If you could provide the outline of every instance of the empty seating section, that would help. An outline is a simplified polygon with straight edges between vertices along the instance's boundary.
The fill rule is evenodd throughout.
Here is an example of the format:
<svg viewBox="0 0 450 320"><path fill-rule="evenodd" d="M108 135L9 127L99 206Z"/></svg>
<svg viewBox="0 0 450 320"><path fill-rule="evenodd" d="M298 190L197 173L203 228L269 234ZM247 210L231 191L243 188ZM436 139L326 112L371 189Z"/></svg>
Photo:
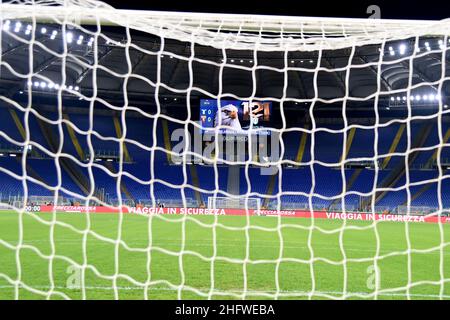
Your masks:
<svg viewBox="0 0 450 320"><path fill-rule="evenodd" d="M245 172L245 168L241 168L241 173L242 179L241 177L240 192L241 194L252 193L263 195L266 194L270 177L269 175L262 174L261 170L253 168L250 170L248 170L248 181L246 178Z"/></svg>
<svg viewBox="0 0 450 320"><path fill-rule="evenodd" d="M228 171L226 167L218 166L217 165L216 169L212 166L204 166L198 165L196 167L198 178L198 187L204 190L202 194L202 198L204 202L207 202L207 198L214 195L215 190L217 190L216 196L226 196L225 192L227 191L227 177ZM243 179L245 179L241 173L240 185L244 184L242 183ZM217 169L217 174L215 173Z"/></svg>
<svg viewBox="0 0 450 320"><path fill-rule="evenodd" d="M378 189L376 206L394 209L409 202L414 206L450 207L450 178L441 179L440 189L438 184L439 172L435 166L430 166L437 157L437 147L441 142L437 118L426 121L411 121L409 127L397 121L371 128L346 128L347 149L344 150L344 134L338 125L326 125L328 131L319 126L313 136L299 131L288 131L282 134L284 146L284 159L306 163L313 159L317 161L311 166L285 167L275 176L262 174L260 168L248 167L248 178L244 166L240 168L239 193L244 196L267 198L270 207L276 207L278 199L285 208L307 208L311 197L314 208L339 208L345 195L346 208L356 208L375 191L375 187L397 189L383 193ZM55 188L60 183L62 187L82 196L86 193L73 175L81 176L88 186L93 182L95 189L102 192L106 200L119 198L119 194L124 199L131 196L134 201L148 202L152 200L168 203L181 203L183 196L191 203L207 202L207 198L217 192L217 196L224 196L228 188L228 167L217 165L217 171L211 166L188 163L184 166L170 162L171 156L163 150L171 150L178 141L171 141L171 133L183 125L160 118L155 122L154 118L125 113L125 127L122 123L122 115L102 112L95 113L91 124L88 114L72 112L64 115L74 126L40 123L36 116L30 113L26 124L22 112L16 108L12 113L8 108L1 107L0 116L4 120L1 131L16 141L24 141L21 126L30 130L32 142L37 145L27 157L27 175ZM0 180L0 193L2 198L23 194L24 188L20 179L13 178L5 169L22 176L21 154L16 157L3 154L0 158ZM359 158L373 159L378 154L378 171L373 168L343 168L340 164L344 154L348 160ZM53 195L51 190L27 180L28 195ZM426 150L410 153L410 164L406 171L404 154L408 146L419 145ZM108 153L116 160L108 162L104 159L93 159L94 164L90 170L86 164L101 151ZM56 160L60 168L59 174L54 158L37 148L41 146L52 153L57 153L62 142L62 155ZM119 167L120 144L117 139L124 135L124 163ZM441 162L450 161L450 148L444 146L441 151ZM16 146L0 136L0 147L4 150ZM443 140L450 127L447 121L442 121L441 135ZM120 170L124 172L118 189L116 174ZM42 112L42 116L55 120L58 115ZM403 165L396 178L392 180L391 173ZM90 156L90 144L95 154ZM71 174L65 166L74 168ZM390 152L396 152L400 155L391 156ZM408 143L408 131L412 135Z"/></svg>

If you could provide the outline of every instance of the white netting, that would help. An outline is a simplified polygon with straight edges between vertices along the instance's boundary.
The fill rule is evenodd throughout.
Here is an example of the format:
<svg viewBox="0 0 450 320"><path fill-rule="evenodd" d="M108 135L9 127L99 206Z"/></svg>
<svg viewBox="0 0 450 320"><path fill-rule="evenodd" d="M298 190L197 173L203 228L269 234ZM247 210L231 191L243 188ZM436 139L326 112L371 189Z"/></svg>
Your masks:
<svg viewBox="0 0 450 320"><path fill-rule="evenodd" d="M13 39L21 49L33 49L24 61L15 61L6 54L15 48L2 40L2 72L7 74L12 89L2 88L1 100L8 108L23 115L22 140L0 128L0 137L13 146L30 147L51 159L66 158L87 171L87 182L76 188L85 189L83 194L62 185L62 172L71 170L56 160L57 185L48 185L28 171L27 152L5 150L20 157L20 172L15 172L5 165L0 166L1 172L22 183L24 194L10 202L9 208L18 212L19 226L17 244L0 237L0 245L15 253L17 275L13 277L0 271L0 278L13 288L15 297L19 297L19 287L48 298L57 295L66 298L71 297L59 286L52 268L54 260L63 260L81 269L81 297L86 298L85 271L92 271L99 279L111 281L115 299L119 297L122 279L144 292L143 298L151 297L148 288L162 284L169 290L175 290L179 299L186 290L203 298L226 296L237 298L256 296L271 298L302 297L348 298L353 297L377 298L402 291L407 298L414 297L413 289L424 284L439 286L438 298L449 298L444 288L450 279L444 272L446 242L442 222L438 223L440 244L424 249L416 249L411 245L409 223L404 224L407 248L386 253L382 251L376 222L363 226L348 225L346 220L335 230L320 229L313 218L307 226L284 220L279 214L274 228L252 224L247 214L245 226L223 225L217 215L211 223L198 221L186 214L172 220L161 215L162 220L181 224L181 247L173 250L152 244L152 215L148 220L148 241L143 249L130 246L123 239L123 205L139 208L135 202L154 207L168 207L169 201L160 201L155 193L156 183L181 191L181 198L172 206L191 207L196 203L202 208L206 199L209 207L260 209L262 205L280 212L284 196L297 196L305 199L288 204L311 212L320 205L315 202L316 198L342 202L341 209L346 212L346 196L353 194L362 199L354 208L377 213L376 198L381 192L405 190L406 206L399 209L402 214L411 214L412 195L409 187L437 183L438 205L431 211L438 215L444 211L442 181L447 177L441 163L441 150L449 146L442 123L447 113L446 96L449 86L448 57L450 21L396 21L345 19L329 19L143 12L116 10L98 1L11 1L0 5L2 38ZM272 194L250 190L241 196L221 190L219 181L220 165L239 164L245 169L245 182L251 182L250 166L261 166L261 162L251 157L239 161L217 160L192 151L177 154L159 145L156 124L152 129L152 143L146 145L127 137L126 112L156 121L170 121L182 127L188 136L190 126L198 130L200 126L191 111L191 100L194 94L218 101L225 99L269 101L280 105L281 126L270 130L280 133L296 132L310 136L310 159L306 161L285 155L287 141L280 139L281 157L268 162L279 171L279 180L269 183ZM120 208L117 237L107 237L93 230L89 214L86 229L80 229L56 219L58 209L54 209L51 221L35 216L36 221L52 229L62 225L81 236L82 261L56 254L57 241L50 231L51 250L47 255L25 240L23 225L24 213L30 200L26 181L56 192L51 202L76 207L97 204ZM404 156L405 182L398 186L373 186L369 192L350 192L346 187L345 166L351 163L370 163L363 166L374 170L376 183L384 158ZM157 178L154 162L150 161L150 179L140 179L123 169L127 160L125 144L150 153L161 152L181 157L183 183L179 185ZM406 136L412 137L411 122L436 118L439 140L431 146L413 145L409 138L404 152L390 150L388 154L378 155L379 130L395 123L405 125ZM380 289L378 263L392 256L407 256L407 285ZM20 251L28 248L48 262L49 285L30 284L22 278ZM376 241L375 256L348 258L344 241L345 230L372 230ZM410 181L408 155L418 151L437 151L436 170L439 176L418 182ZM309 266L311 289L285 292L280 285L281 265L286 262ZM278 258L267 260L254 258L250 252L251 231L274 232L279 240ZM343 135L342 157L330 163L315 158L315 135L319 132ZM104 273L87 259L88 236L114 246L113 275ZM370 293L355 292L349 289L348 264L367 262L374 266L375 286ZM338 168L343 182L342 192L330 196L314 193L316 165ZM217 229L245 232L244 258L233 258L217 254ZM417 281L412 277L411 256L416 253L435 253L439 262L439 280ZM318 290L314 265L321 262L342 268L343 278L342 291L336 292ZM156 251L178 259L179 283L152 278L151 253ZM193 221L202 228L211 230L213 242L211 256L187 249L186 225ZM242 266L243 284L239 290L220 290L214 270L217 261ZM285 258L282 229L287 227L305 231L309 234L304 244L309 254L308 258ZM200 288L187 284L184 255L191 255L210 265L210 287ZM94 128L94 106L96 102L117 113L122 131L115 136L104 136ZM347 158L351 131L357 129L375 129L373 155ZM147 254L145 280L139 280L120 271L119 249ZM316 255L311 234L318 230L326 234L337 234L342 260L332 260ZM30 114L46 124L57 126L60 140L51 150L32 139L33 133L27 120ZM283 178L288 166L301 165L311 172L311 187L307 190L284 190ZM83 130L64 116L66 95L88 102L89 125ZM249 288L249 268L262 263L273 264L274 287L255 290ZM103 171L116 180L117 198L109 202L105 190L97 189L93 169L105 170L108 159L118 162L117 171ZM339 129L318 128L314 107L337 105L341 111L343 127ZM190 171L192 157L212 165L214 191L208 190L192 182L194 174ZM57 99L49 103L57 118L47 117L36 110L32 92L51 87ZM131 83L138 80L150 89L141 94L154 100L154 112L143 111L137 102L128 100ZM352 103L366 103L372 107L374 123L349 122L346 111ZM150 197L141 201L127 201L121 182L124 178L150 189ZM163 108L163 96L183 96L188 118L178 119ZM170 58L186 64L186 88L171 80L181 75L174 70L163 76L161 60ZM285 109L289 106L307 104L305 118L309 118L309 126L287 124ZM198 63L218 70L214 89L197 84ZM87 151L79 147L72 154L64 149L64 140L75 134L87 136ZM121 93L121 103L114 103L99 94L109 84L96 81L97 74L107 74L111 80L110 91ZM355 89L353 76L354 71L367 70L372 76L371 89ZM380 123L380 108L392 109L402 104L406 114L402 118ZM96 153L92 138L118 143L118 153ZM433 101L435 108L430 114L420 115L413 113L414 103L426 96L426 101ZM230 69L250 76L233 87L224 83L224 73ZM156 61L156 74L149 77L135 69L148 56ZM324 92L319 79L324 74L330 75L343 89ZM104 64L112 48L123 49L122 59L114 61L114 66ZM421 58L433 60L433 72L419 66ZM25 104L17 102L12 96L19 91L30 98ZM62 39L62 50L57 50L48 45L48 40ZM111 37L109 28L121 28L122 38ZM150 37L151 41L134 41L133 32ZM299 73L304 82L290 83L291 73ZM86 74L92 75L91 87L81 88ZM173 41L183 42L184 50L174 49ZM60 68L45 72L56 60ZM276 62L267 64L272 58L261 55L274 53ZM404 68L400 76L387 71ZM83 50L72 47L78 42L86 46ZM208 48L213 50L214 59L205 53ZM236 52L246 54L245 64ZM265 80L260 72L272 72ZM71 128L69 133L63 133L63 125ZM193 190L193 196L186 196L186 189ZM264 91L265 83L270 83L270 90ZM308 79L311 85L300 89ZM83 37L73 38L74 31ZM60 192L69 200L61 200ZM331 52L339 52L338 59Z"/></svg>
<svg viewBox="0 0 450 320"><path fill-rule="evenodd" d="M261 210L261 199L257 198L248 198L248 197L240 199L236 199L223 197L208 197L208 208L215 209L224 209L228 208L233 209L242 209Z"/></svg>

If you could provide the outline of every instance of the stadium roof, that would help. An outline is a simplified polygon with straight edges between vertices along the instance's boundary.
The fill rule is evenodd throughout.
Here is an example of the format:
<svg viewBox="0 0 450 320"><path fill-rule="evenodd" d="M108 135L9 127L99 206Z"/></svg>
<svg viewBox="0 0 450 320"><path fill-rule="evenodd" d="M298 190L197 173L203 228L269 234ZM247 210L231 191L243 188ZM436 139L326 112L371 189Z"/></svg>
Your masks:
<svg viewBox="0 0 450 320"><path fill-rule="evenodd" d="M269 52L265 51L220 49L166 38L163 43L159 37L131 30L129 43L125 29L105 27L97 38L87 29L67 29L63 33L60 25L48 24L33 25L24 21L10 20L3 23L0 85L4 95L9 96L32 89L35 95L55 95L60 86L65 85L64 92L76 97L81 94L87 97L96 94L114 104L126 99L154 103L155 92L159 98L169 97L212 98L216 96L245 99L251 97L278 101L282 99L294 102L307 102L317 98L319 103L341 102L347 96L348 100L362 105L378 96L381 102L387 105L392 102L406 107L408 98L416 107L426 107L450 95L450 81L445 79L450 76L449 51L450 41L443 37L415 38L381 44L332 50ZM35 38L30 56L30 39ZM34 76L29 78L32 63ZM446 63L442 65L443 55Z"/></svg>

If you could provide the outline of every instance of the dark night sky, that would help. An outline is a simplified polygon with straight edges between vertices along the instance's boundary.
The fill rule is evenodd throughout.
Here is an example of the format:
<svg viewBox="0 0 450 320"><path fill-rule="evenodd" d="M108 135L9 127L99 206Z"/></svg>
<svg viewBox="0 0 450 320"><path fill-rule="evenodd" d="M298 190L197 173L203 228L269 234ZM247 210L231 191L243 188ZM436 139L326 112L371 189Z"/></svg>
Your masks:
<svg viewBox="0 0 450 320"><path fill-rule="evenodd" d="M333 1L327 0L270 0L262 0L258 1L254 0L186 0L182 1L176 0L108 0L104 1L117 8L174 11L230 13L267 14L305 16L338 17L366 18L370 15L366 13L367 6L375 4L379 6L381 10L381 17L388 19L422 19L433 20L448 18L450 15L450 1L438 0L417 1L419 0L403 1L393 0L389 1L369 0L337 0Z"/></svg>

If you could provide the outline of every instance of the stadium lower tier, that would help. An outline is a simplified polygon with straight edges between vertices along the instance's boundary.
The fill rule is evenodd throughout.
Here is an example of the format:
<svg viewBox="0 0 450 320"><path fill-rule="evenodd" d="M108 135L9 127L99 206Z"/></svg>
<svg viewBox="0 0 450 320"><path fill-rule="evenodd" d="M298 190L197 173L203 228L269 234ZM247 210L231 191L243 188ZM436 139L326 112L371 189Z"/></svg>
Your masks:
<svg viewBox="0 0 450 320"><path fill-rule="evenodd" d="M408 204L415 207L424 207L424 211L439 208L450 208L450 178L444 174L439 178L439 171L427 170L412 170L404 173L386 190L379 187L391 174L390 170L354 169L343 169L320 166L293 168L284 168L273 175L267 175L259 168L238 167L235 171L226 166L180 165L170 165L162 161L156 161L151 165L144 163L124 164L121 174L117 163L97 162L90 168L75 165L71 167L65 164L46 159L27 159L26 166L22 166L22 157L0 157L0 195L2 202L11 203L22 199L25 194L29 197L53 197L56 191L68 202L83 203L89 194L105 203L115 205L122 203L153 205L161 204L168 207L201 207L208 206L208 199L213 197L243 199L260 199L258 204L261 208L276 209L305 209L311 207L318 209L347 210L366 210L374 207L379 211L388 210L392 212L400 209ZM225 204L228 208L234 204ZM255 205L249 202L250 207Z"/></svg>

